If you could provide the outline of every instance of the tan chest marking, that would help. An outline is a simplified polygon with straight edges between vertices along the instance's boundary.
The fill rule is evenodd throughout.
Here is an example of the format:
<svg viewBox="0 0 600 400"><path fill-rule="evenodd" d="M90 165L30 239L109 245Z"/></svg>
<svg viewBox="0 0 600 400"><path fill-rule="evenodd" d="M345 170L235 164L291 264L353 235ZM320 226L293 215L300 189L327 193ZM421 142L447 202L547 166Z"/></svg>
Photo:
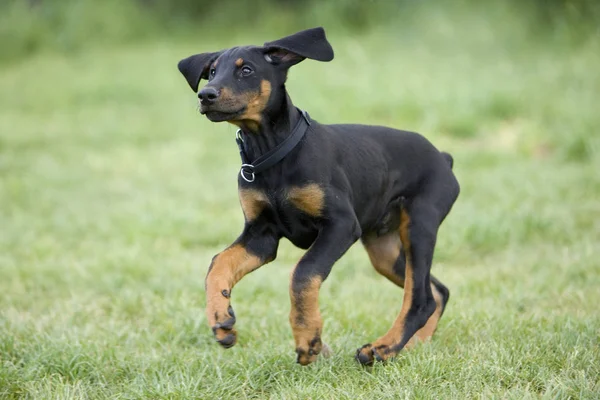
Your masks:
<svg viewBox="0 0 600 400"><path fill-rule="evenodd" d="M239 196L240 202L246 221L252 221L258 217L265 207L269 206L269 201L265 193L261 191L253 189L239 189Z"/></svg>
<svg viewBox="0 0 600 400"><path fill-rule="evenodd" d="M318 184L313 183L300 187L294 187L288 190L287 196L287 200L297 208L309 215L317 217L322 215L324 207L325 194L322 188Z"/></svg>

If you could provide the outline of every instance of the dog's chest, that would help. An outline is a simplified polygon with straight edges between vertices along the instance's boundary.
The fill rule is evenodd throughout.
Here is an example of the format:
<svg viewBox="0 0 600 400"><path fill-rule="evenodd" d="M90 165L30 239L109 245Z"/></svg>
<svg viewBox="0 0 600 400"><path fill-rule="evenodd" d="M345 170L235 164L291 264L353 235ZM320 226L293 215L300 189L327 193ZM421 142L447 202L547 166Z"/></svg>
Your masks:
<svg viewBox="0 0 600 400"><path fill-rule="evenodd" d="M325 194L320 185L313 183L300 186L291 186L272 191L267 191L260 189L240 188L239 192L240 202L247 223L259 224L263 223L276 225L281 235L287 238L299 247L306 248L312 243L318 232L317 222L323 215L325 208Z"/></svg>

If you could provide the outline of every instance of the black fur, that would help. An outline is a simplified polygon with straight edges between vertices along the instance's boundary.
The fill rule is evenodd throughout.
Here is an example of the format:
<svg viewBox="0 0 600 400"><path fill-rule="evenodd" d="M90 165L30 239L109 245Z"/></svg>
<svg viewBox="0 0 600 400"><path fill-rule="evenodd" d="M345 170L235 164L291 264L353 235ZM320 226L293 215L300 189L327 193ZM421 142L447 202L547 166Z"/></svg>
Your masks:
<svg viewBox="0 0 600 400"><path fill-rule="evenodd" d="M265 263L275 258L279 241L283 236L298 247L308 250L292 274L291 295L298 312L292 324L307 324L312 314L297 304L305 304L313 279L325 280L335 263L357 239L395 234L401 229L401 214L404 210L411 220L408 224L409 239L393 267L393 273L405 280L406 251L410 251L413 284L412 303L407 315L403 333L384 351L397 353L436 310L430 282L442 297L444 309L449 295L449 290L430 274L431 265L438 228L450 210L459 193L459 185L452 171L453 159L449 154L440 152L425 138L419 134L386 127L351 124L326 125L313 120L303 140L279 163L258 175L252 184L238 176L240 194L249 189L265 198L251 205L259 210L258 215L246 218L246 224L240 237L234 242ZM287 137L300 117L285 88L288 67L307 58L323 61L333 60L333 51L322 28L314 28L259 46L236 47L219 52L199 54L182 60L178 67L193 90L197 91L199 78L210 80L200 93L201 112L214 122L226 121L236 124L244 133L245 147L250 159L255 159L271 149ZM306 344L296 336L299 363L309 363L320 350L320 328L317 323L316 335ZM306 198L292 199L290 193L295 188L312 188L317 192L306 192ZM250 112L258 100L265 102L257 116ZM224 345L231 346L235 342L227 336ZM369 359L362 354L358 359L368 364ZM374 359L382 359L381 355L374 349ZM202 96L203 91L213 93L211 98ZM214 287L217 293L231 288ZM323 196L322 203L318 201L319 189Z"/></svg>
<svg viewBox="0 0 600 400"><path fill-rule="evenodd" d="M320 27L302 31L275 41L264 43L267 54L273 56L273 54L293 54L300 57L297 58L298 62L305 58L321 61L331 61L334 57L334 53L332 48L326 38L324 29Z"/></svg>

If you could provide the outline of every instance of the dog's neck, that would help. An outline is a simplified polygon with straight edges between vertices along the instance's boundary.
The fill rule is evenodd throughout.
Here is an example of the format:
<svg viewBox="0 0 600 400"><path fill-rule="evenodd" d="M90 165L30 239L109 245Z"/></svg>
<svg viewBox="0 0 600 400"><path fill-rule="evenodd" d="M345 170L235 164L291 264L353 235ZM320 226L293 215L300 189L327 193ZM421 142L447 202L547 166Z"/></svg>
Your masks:
<svg viewBox="0 0 600 400"><path fill-rule="evenodd" d="M243 123L239 125L243 132L244 146L248 158L252 161L274 148L282 142L289 136L301 117L293 103L285 90L281 99L269 107L269 111L263 113L260 123L253 122L249 123Z"/></svg>

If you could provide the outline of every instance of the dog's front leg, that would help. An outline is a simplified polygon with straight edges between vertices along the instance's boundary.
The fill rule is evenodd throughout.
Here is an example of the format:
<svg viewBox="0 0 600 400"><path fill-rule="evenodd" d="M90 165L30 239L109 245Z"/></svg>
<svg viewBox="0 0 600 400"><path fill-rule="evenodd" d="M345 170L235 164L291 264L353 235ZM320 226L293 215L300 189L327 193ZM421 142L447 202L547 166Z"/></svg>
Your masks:
<svg viewBox="0 0 600 400"><path fill-rule="evenodd" d="M278 245L279 239L267 226L256 224L247 224L241 236L229 247L214 257L209 269L205 282L207 300L206 307L206 314L208 322L211 327L216 340L226 349L236 344L237 335L233 327L236 321L234 312L229 302L233 286L246 275L263 265L275 259Z"/></svg>
<svg viewBox="0 0 600 400"><path fill-rule="evenodd" d="M349 215L344 215L334 219L321 230L316 240L292 272L290 288L291 306L290 321L296 346L297 362L303 365L307 365L315 361L323 346L321 339L322 323L318 303L318 297L320 286L329 274L333 265L350 247L361 236L361 230L353 213Z"/></svg>

